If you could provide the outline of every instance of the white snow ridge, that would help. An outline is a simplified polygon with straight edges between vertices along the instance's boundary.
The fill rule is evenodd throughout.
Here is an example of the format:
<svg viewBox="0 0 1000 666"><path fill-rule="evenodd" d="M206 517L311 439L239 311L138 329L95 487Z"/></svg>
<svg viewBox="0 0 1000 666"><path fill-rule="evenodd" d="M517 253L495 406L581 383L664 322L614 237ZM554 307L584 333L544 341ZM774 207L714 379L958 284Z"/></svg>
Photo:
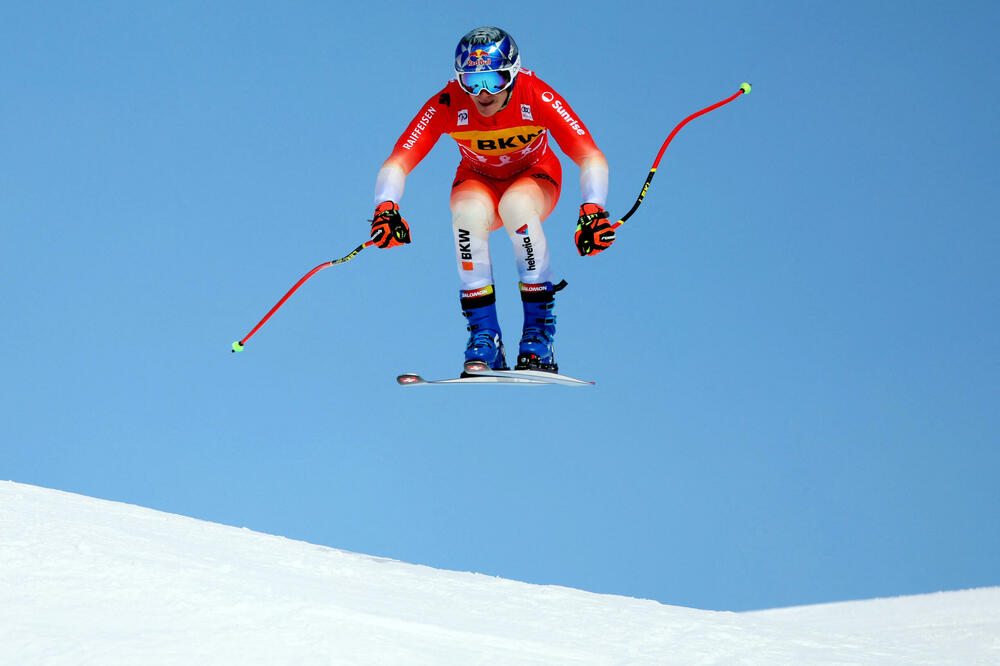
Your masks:
<svg viewBox="0 0 1000 666"><path fill-rule="evenodd" d="M332 549L146 509L10 482L0 482L0 665L275 665L380 664L399 665L544 664L1000 664L1000 588L744 613L714 612L667 606L655 602L434 569Z"/></svg>

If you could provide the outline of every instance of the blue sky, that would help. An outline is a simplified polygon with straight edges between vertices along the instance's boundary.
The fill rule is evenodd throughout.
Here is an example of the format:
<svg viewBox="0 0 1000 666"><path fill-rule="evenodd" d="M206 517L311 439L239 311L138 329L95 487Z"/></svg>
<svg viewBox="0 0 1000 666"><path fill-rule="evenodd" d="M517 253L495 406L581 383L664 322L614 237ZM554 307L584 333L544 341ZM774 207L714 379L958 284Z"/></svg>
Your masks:
<svg viewBox="0 0 1000 666"><path fill-rule="evenodd" d="M637 3L504 3L502 9L376 1L341 10L330 3L108 3L7 6L0 13L0 288L3 294L0 477L125 502L410 562L713 609L739 610L1000 584L997 260L997 6L993 3ZM567 185L546 229L555 271L571 285L559 295L557 355L563 371L597 381L594 389L470 387L429 391L396 387L395 374L453 375L467 337L459 310L447 196L459 153L446 137L408 179L402 209L414 233L411 247L364 253L313 278L237 356L228 351L302 274L321 262L341 256L367 238L375 173L410 118L447 80L456 39L481 24L499 24L515 35L525 60L572 103L609 159L611 215L629 208L664 137L685 116L753 82L753 93L689 124L668 149L647 199L608 253L579 258L571 242L579 200L576 167L563 157ZM492 238L501 320L515 339L520 309L510 245L501 231Z"/></svg>

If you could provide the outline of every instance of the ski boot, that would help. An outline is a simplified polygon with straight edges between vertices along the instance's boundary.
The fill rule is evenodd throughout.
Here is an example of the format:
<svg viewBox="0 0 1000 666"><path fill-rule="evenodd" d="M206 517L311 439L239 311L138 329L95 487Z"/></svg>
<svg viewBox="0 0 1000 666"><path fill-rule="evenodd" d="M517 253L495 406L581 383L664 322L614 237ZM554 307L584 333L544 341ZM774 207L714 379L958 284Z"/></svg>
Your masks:
<svg viewBox="0 0 1000 666"><path fill-rule="evenodd" d="M467 318L470 335L465 352L465 361L478 361L484 363L494 370L508 370L496 310L494 290L492 284L479 289L460 292L463 315ZM462 376L469 376L464 371Z"/></svg>
<svg viewBox="0 0 1000 666"><path fill-rule="evenodd" d="M524 323L515 370L538 370L557 373L558 369L553 350L556 318L553 314L555 292L560 290L566 286L566 282L562 281L557 285L547 282L535 284L519 283L524 314Z"/></svg>

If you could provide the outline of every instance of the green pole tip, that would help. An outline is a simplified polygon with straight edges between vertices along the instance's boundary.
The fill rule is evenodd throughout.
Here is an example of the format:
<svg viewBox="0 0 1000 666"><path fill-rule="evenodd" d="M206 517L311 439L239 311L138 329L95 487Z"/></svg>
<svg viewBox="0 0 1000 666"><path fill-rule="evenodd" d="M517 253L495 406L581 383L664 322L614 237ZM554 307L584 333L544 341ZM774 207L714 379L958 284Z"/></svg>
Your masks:
<svg viewBox="0 0 1000 666"><path fill-rule="evenodd" d="M241 352L243 349L243 345L238 341L237 341L232 344L232 352L236 353L237 352Z"/></svg>
<svg viewBox="0 0 1000 666"><path fill-rule="evenodd" d="M740 87L745 94L750 94L751 90L751 84L747 82L744 82Z"/></svg>

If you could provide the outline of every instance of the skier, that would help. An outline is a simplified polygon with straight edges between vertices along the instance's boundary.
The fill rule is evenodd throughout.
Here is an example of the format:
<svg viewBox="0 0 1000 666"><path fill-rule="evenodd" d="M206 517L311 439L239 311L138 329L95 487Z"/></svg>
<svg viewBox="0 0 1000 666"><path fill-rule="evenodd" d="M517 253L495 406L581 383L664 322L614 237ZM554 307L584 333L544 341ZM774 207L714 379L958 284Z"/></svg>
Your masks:
<svg viewBox="0 0 1000 666"><path fill-rule="evenodd" d="M480 361L495 370L508 370L496 309L488 233L503 226L513 243L524 315L524 321L515 369L559 372L553 353L555 322L553 312L555 293L566 283L555 284L542 222L554 208L559 197L562 178L560 162L547 143L550 132L564 152L579 166L582 199L574 241L581 256L596 254L610 247L616 237L604 207L608 191L608 165L582 121L562 97L532 72L522 68L518 47L511 36L499 28L486 26L471 31L460 40L455 53L455 78L422 107L396 143L377 175L371 238L380 249L410 243L410 228L398 211L406 177L445 133L458 143L461 155L450 197L462 309L470 335L465 352L466 361Z"/></svg>

